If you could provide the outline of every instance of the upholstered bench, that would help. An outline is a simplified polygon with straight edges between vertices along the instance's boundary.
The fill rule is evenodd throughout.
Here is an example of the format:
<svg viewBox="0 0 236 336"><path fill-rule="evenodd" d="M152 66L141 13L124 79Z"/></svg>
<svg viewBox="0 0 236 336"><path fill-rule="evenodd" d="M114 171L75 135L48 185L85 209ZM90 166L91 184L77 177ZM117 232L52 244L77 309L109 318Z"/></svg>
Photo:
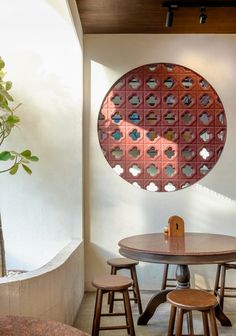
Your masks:
<svg viewBox="0 0 236 336"><path fill-rule="evenodd" d="M0 335L3 336L89 336L89 335L79 330L68 325L63 324L59 322L41 319L30 317L15 315L0 315Z"/></svg>

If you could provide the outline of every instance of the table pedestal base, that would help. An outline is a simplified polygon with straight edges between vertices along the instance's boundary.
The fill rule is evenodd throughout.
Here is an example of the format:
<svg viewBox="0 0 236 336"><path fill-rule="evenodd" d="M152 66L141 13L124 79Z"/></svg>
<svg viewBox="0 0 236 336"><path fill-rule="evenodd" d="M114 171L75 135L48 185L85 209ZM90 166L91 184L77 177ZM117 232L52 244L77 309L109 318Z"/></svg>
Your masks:
<svg viewBox="0 0 236 336"><path fill-rule="evenodd" d="M155 312L158 306L163 303L166 302L166 298L167 294L171 291L171 289L167 289L159 292L152 297L147 305L146 309L144 311L140 316L138 319L137 324L140 325L146 325ZM176 272L177 287L175 288L178 289L189 288L190 286L190 274L188 265L177 265ZM232 326L231 322L228 318L223 312L219 304L215 307L215 313L216 317L220 322L222 326Z"/></svg>
<svg viewBox="0 0 236 336"><path fill-rule="evenodd" d="M145 310L139 317L137 323L139 325L146 325L155 312L158 306L163 303L166 302L166 298L167 294L172 290L163 290L153 296L150 300Z"/></svg>

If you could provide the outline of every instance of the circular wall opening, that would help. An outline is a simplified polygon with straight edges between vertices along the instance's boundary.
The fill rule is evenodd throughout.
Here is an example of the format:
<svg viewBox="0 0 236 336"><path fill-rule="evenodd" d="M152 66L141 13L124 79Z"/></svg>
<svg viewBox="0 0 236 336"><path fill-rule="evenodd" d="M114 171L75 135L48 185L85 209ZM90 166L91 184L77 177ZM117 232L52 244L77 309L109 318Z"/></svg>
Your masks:
<svg viewBox="0 0 236 336"><path fill-rule="evenodd" d="M100 145L106 159L113 170L128 182L137 187L150 191L173 191L185 188L195 183L208 174L217 162L222 152L226 138L226 115L221 101L213 87L202 76L183 66L166 63L157 63L142 66L130 71L120 78L111 88L104 99L98 117L98 134Z"/></svg>

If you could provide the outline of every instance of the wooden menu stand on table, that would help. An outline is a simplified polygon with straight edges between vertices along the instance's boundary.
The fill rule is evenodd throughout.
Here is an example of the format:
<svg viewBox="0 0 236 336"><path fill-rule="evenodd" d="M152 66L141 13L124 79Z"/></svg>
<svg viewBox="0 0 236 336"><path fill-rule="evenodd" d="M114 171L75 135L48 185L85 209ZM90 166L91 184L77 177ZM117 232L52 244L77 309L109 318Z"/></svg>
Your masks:
<svg viewBox="0 0 236 336"><path fill-rule="evenodd" d="M184 221L181 217L177 216L171 216L168 221L168 236L171 237L184 237L185 232L184 227Z"/></svg>

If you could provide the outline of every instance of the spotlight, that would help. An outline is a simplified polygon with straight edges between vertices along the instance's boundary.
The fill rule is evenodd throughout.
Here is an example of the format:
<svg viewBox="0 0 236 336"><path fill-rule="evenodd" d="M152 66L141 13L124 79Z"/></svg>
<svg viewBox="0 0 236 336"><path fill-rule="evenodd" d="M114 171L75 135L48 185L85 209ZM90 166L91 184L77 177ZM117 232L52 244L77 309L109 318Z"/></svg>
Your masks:
<svg viewBox="0 0 236 336"><path fill-rule="evenodd" d="M207 16L206 12L206 8L205 7L201 7L200 12L199 19L199 23L202 24L206 23Z"/></svg>
<svg viewBox="0 0 236 336"><path fill-rule="evenodd" d="M167 27L171 27L173 23L174 13L170 7L169 6L166 17L166 22L165 26Z"/></svg>
<svg viewBox="0 0 236 336"><path fill-rule="evenodd" d="M173 23L174 15L174 11L172 10L177 9L177 5L170 5L168 8L168 9L166 17L166 22L165 26L167 27L171 27Z"/></svg>

